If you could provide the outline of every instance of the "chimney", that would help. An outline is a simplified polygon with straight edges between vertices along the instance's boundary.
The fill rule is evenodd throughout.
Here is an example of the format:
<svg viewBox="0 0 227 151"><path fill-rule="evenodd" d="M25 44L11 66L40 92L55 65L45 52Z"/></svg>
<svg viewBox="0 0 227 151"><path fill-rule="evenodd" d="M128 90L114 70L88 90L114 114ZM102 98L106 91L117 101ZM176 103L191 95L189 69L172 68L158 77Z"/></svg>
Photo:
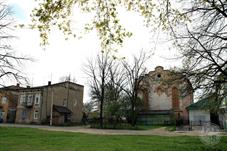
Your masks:
<svg viewBox="0 0 227 151"><path fill-rule="evenodd" d="M18 82L16 86L19 87L20 87L20 84Z"/></svg>
<svg viewBox="0 0 227 151"><path fill-rule="evenodd" d="M51 81L48 81L48 86L52 85L51 84Z"/></svg>
<svg viewBox="0 0 227 151"><path fill-rule="evenodd" d="M27 88L30 88L30 86L27 86Z"/></svg>

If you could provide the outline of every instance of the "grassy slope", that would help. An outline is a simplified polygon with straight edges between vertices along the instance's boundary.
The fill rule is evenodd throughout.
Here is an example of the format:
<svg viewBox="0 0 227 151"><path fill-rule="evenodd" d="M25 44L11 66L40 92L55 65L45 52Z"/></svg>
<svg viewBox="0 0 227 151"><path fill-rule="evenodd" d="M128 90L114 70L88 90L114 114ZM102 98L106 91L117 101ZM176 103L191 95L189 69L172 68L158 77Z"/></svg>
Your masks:
<svg viewBox="0 0 227 151"><path fill-rule="evenodd" d="M0 127L0 151L192 151L209 150L210 147L205 147L200 141L198 137L172 137L150 136L113 136L95 135L75 133L55 132L45 131L27 128L4 128ZM227 150L227 137L223 137L220 144L217 147L223 151Z"/></svg>

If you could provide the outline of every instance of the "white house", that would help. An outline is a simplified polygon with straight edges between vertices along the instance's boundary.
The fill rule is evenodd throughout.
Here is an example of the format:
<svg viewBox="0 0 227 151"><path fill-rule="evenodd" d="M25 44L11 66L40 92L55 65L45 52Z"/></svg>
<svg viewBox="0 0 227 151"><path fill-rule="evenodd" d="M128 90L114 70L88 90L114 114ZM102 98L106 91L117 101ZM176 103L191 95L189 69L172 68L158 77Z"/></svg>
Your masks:
<svg viewBox="0 0 227 151"><path fill-rule="evenodd" d="M211 120L210 112L209 109L208 104L208 100L206 99L201 99L203 100L199 100L199 101L192 104L187 107L187 109L189 113L189 121L191 125L202 125L204 123L210 122Z"/></svg>

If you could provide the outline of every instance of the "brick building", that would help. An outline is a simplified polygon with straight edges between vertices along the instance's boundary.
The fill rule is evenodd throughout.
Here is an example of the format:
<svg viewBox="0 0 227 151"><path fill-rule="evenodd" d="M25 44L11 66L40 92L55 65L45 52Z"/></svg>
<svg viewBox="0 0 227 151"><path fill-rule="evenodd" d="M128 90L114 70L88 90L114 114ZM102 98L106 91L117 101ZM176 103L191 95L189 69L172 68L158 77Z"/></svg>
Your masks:
<svg viewBox="0 0 227 151"><path fill-rule="evenodd" d="M16 112L18 96L19 89L21 88L18 83L18 85L14 86L11 86L0 88L0 122L9 123L14 123L15 121L16 116Z"/></svg>
<svg viewBox="0 0 227 151"><path fill-rule="evenodd" d="M178 73L174 73L168 70L164 70L162 66L157 66L154 71L151 71L143 77L143 80L141 84L142 87L140 91L139 96L143 101L143 106L138 116L138 122L148 124L170 124L180 120L185 123L187 123L189 118L187 109L185 108L193 102L193 96L191 84L188 79L183 76L183 75Z"/></svg>

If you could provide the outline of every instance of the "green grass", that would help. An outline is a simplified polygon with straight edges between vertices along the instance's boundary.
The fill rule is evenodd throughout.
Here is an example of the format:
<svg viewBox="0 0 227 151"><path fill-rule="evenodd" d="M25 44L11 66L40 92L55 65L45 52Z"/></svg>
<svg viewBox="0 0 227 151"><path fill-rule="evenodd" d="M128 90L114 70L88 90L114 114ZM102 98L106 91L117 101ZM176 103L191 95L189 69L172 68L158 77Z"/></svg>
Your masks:
<svg viewBox="0 0 227 151"><path fill-rule="evenodd" d="M28 128L6 128L0 127L0 151L227 151L227 137L222 137L221 142L215 147L219 149L217 149L207 146L201 143L198 137L191 137L187 136L177 137L148 136L115 136L99 135L95 135L76 133L58 132L46 131Z"/></svg>
<svg viewBox="0 0 227 151"><path fill-rule="evenodd" d="M166 130L171 132L176 131L176 126L168 126L165 128Z"/></svg>

